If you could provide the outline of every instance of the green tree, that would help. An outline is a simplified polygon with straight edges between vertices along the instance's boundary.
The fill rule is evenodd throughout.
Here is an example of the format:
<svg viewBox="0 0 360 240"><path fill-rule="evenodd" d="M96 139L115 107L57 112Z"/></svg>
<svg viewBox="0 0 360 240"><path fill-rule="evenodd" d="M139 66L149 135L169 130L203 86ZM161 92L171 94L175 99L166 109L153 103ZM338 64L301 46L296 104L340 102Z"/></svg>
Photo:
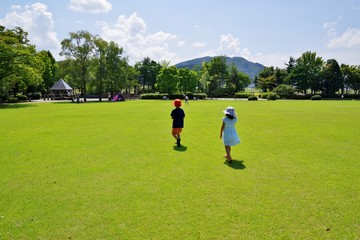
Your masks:
<svg viewBox="0 0 360 240"><path fill-rule="evenodd" d="M37 55L39 59L43 62L43 70L42 72L43 84L41 89L39 89L43 94L47 92L54 84L59 78L59 67L55 59L51 53L50 51L39 51Z"/></svg>
<svg viewBox="0 0 360 240"><path fill-rule="evenodd" d="M322 79L320 74L324 63L321 57L317 57L315 52L309 52L309 51L302 54L301 58L296 59L296 64L291 70L289 77L293 86L297 87L297 90L301 91L305 94L308 88L314 93L321 89L321 81Z"/></svg>
<svg viewBox="0 0 360 240"><path fill-rule="evenodd" d="M266 67L261 71L259 73L256 77L255 80L255 86L259 89L260 89L264 92L271 91L275 88L277 84L276 83L275 70L273 66L269 67Z"/></svg>
<svg viewBox="0 0 360 240"><path fill-rule="evenodd" d="M225 87L226 83L226 79L228 78L228 68L226 64L226 57L224 56L218 56L213 58L212 58L209 64L206 64L206 68L208 72L209 76L210 83L209 84L209 94L210 96L212 92L224 87Z"/></svg>
<svg viewBox="0 0 360 240"><path fill-rule="evenodd" d="M281 84L285 84L286 82L285 80L288 74L287 70L285 69L281 69L277 67L276 67L274 71L275 80L276 82L276 86L280 85Z"/></svg>
<svg viewBox="0 0 360 240"><path fill-rule="evenodd" d="M230 92L234 93L240 91L244 91L245 87L247 87L251 82L250 78L246 75L239 71L235 65L233 63L230 67L228 80L226 85L229 86L233 86L234 90Z"/></svg>
<svg viewBox="0 0 360 240"><path fill-rule="evenodd" d="M295 66L296 64L296 59L292 57L290 57L289 60L290 61L286 64L284 65L288 66L286 68L287 73L289 74Z"/></svg>
<svg viewBox="0 0 360 240"><path fill-rule="evenodd" d="M76 60L68 58L63 61L59 61L58 63L59 67L59 77L66 81L69 85L73 87L74 90L79 89L81 89L81 72L79 72L79 68L81 68L77 65L79 64Z"/></svg>
<svg viewBox="0 0 360 240"><path fill-rule="evenodd" d="M277 86L274 90L274 92L282 98L288 98L292 96L294 94L295 90L292 86L284 84L281 84Z"/></svg>
<svg viewBox="0 0 360 240"><path fill-rule="evenodd" d="M178 71L180 83L179 81L179 89L182 93L186 94L188 92L195 92L198 80L198 77L196 72L188 69L189 68L180 68Z"/></svg>
<svg viewBox="0 0 360 240"><path fill-rule="evenodd" d="M350 88L354 90L356 94L359 94L360 92L360 66L351 66L344 64L341 65L341 69L344 79L344 84L347 91Z"/></svg>
<svg viewBox="0 0 360 240"><path fill-rule="evenodd" d="M127 84L126 69L128 65L127 63L127 59L122 57L123 52L123 48L118 46L118 44L112 41L108 44L108 46L106 50L106 69L108 82L107 91L108 91L113 94L114 93L121 92L124 87L125 89Z"/></svg>
<svg viewBox="0 0 360 240"><path fill-rule="evenodd" d="M102 96L104 92L104 83L106 79L106 51L108 44L105 40L101 39L102 38L95 37L94 41L95 47L95 54L96 74L96 78L95 82L96 90L99 96L99 101L102 101Z"/></svg>
<svg viewBox="0 0 360 240"><path fill-rule="evenodd" d="M3 26L0 25L0 98L5 101L11 94L15 96L18 93L26 94L30 90L42 84L42 63L36 55L35 46L31 45L27 39L28 33L19 27L12 29L7 29Z"/></svg>
<svg viewBox="0 0 360 240"><path fill-rule="evenodd" d="M95 44L94 43L94 37L87 31L79 31L77 32L71 32L69 38L65 39L61 42L62 48L60 55L65 56L68 58L73 59L77 62L76 66L80 68L79 70L81 78L80 90L85 102L86 100L87 86L88 70L90 63L91 58L93 57Z"/></svg>
<svg viewBox="0 0 360 240"><path fill-rule="evenodd" d="M138 94L138 90L140 85L139 85L138 81L139 75L139 73L135 67L128 65L127 65L125 69L126 75L127 76L126 89L127 93L131 94L131 89L133 89L133 93L136 94Z"/></svg>
<svg viewBox="0 0 360 240"><path fill-rule="evenodd" d="M135 64L135 68L139 71L140 75L139 76L139 81L140 85L142 85L143 89L144 92L145 88L145 87L150 90L153 91L155 88L155 84L157 81L157 77L161 68L161 65L155 61L150 59L148 56L141 61Z"/></svg>
<svg viewBox="0 0 360 240"><path fill-rule="evenodd" d="M324 93L329 94L335 94L340 88L342 94L344 89L343 78L342 73L339 65L335 59L329 59L326 64L322 71L323 83L322 89Z"/></svg>
<svg viewBox="0 0 360 240"><path fill-rule="evenodd" d="M158 74L157 79L156 88L162 93L166 93L170 95L175 93L178 91L178 87L180 82L180 78L178 73L178 69L174 66L169 67L161 69L159 75Z"/></svg>

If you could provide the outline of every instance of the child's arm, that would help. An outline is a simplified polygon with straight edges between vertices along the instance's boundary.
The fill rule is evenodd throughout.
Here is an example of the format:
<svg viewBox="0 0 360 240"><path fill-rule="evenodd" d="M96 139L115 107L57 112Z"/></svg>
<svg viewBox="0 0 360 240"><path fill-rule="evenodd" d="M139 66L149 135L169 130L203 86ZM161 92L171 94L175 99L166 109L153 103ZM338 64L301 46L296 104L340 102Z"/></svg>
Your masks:
<svg viewBox="0 0 360 240"><path fill-rule="evenodd" d="M222 133L224 129L225 125L225 123L223 122L221 127L220 134L220 139L222 139Z"/></svg>

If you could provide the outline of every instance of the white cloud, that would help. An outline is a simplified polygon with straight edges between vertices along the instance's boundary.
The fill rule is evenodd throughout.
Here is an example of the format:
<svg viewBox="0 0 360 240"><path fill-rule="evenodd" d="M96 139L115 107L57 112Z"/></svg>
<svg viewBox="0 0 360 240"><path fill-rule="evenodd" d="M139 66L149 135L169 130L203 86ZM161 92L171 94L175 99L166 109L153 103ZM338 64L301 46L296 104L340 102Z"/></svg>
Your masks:
<svg viewBox="0 0 360 240"><path fill-rule="evenodd" d="M20 10L22 8L21 5L11 5L11 10Z"/></svg>
<svg viewBox="0 0 360 240"><path fill-rule="evenodd" d="M220 38L220 46L219 50L225 54L229 56L235 56L241 53L240 44L240 42L238 38L234 38L231 34L222 34Z"/></svg>
<svg viewBox="0 0 360 240"><path fill-rule="evenodd" d="M69 4L69 8L74 11L78 12L97 13L104 13L110 11L112 8L112 4L106 0L70 0Z"/></svg>
<svg viewBox="0 0 360 240"><path fill-rule="evenodd" d="M327 46L330 48L351 48L360 45L360 29L354 28L348 28L341 36L337 37L333 37L329 42Z"/></svg>
<svg viewBox="0 0 360 240"><path fill-rule="evenodd" d="M342 19L341 15L340 17L338 17L337 21L324 23L323 28L326 32L329 38L329 43L328 41L327 47L332 49L341 48L351 48L360 45L360 29L356 28L348 27L345 32L343 32L340 36L337 31L337 26L338 22Z"/></svg>
<svg viewBox="0 0 360 240"><path fill-rule="evenodd" d="M0 24L8 28L14 28L19 26L29 33L28 38L30 43L36 45L36 48L38 51L43 50L47 50L51 51L54 57L58 60L58 54L61 49L61 45L53 28L54 24L52 18L52 13L47 10L47 5L40 3L36 3L32 4L28 4L23 7L18 5L12 5L12 11L6 14L4 18L0 20Z"/></svg>
<svg viewBox="0 0 360 240"><path fill-rule="evenodd" d="M286 63L290 62L289 61L290 55L278 52L276 52L274 53L266 54L266 55L259 53L253 56L252 55L250 59L247 60L254 62L260 63L266 66L272 66L282 68L284 68Z"/></svg>
<svg viewBox="0 0 360 240"><path fill-rule="evenodd" d="M328 22L324 23L323 28L329 36L335 36L336 34L336 26L337 22L336 21L334 22Z"/></svg>
<svg viewBox="0 0 360 240"><path fill-rule="evenodd" d="M219 46L215 49L209 49L199 54L203 56L208 56L225 55L230 57L237 56L241 56L246 53L241 50L240 45L240 41L239 39L232 36L232 34L222 34L220 37ZM195 47L199 47L203 45L198 44L196 45L192 45Z"/></svg>
<svg viewBox="0 0 360 240"><path fill-rule="evenodd" d="M202 48L206 46L207 44L204 42L196 42L192 44L193 47L198 48Z"/></svg>
<svg viewBox="0 0 360 240"><path fill-rule="evenodd" d="M230 57L242 57L252 62L257 62L262 64L266 66L273 66L281 68L284 68L284 64L288 62L289 58L289 55L281 53L277 53L263 54L262 53L252 54L248 48L241 48L239 39L232 36L232 34L224 34L220 36L219 46L215 49L209 49L203 52L199 53L199 57L206 56L215 56L224 55Z"/></svg>
<svg viewBox="0 0 360 240"><path fill-rule="evenodd" d="M181 40L177 42L177 46L180 47L181 47L185 46L186 42Z"/></svg>
<svg viewBox="0 0 360 240"><path fill-rule="evenodd" d="M119 44L119 46L123 47L125 51L125 55L129 56L130 63L135 63L136 61L140 61L145 57L149 57L156 61L168 60L170 59L174 61L178 59L176 53L170 51L170 47L169 44L173 42L176 44L175 40L177 39L176 35L160 31L152 34L147 32L147 27L145 21L135 13L130 16L119 16L115 26L111 26L104 22L99 22L98 24L101 30L100 36L107 41L113 41Z"/></svg>
<svg viewBox="0 0 360 240"><path fill-rule="evenodd" d="M354 5L353 10L358 11L360 11L360 6L355 6Z"/></svg>

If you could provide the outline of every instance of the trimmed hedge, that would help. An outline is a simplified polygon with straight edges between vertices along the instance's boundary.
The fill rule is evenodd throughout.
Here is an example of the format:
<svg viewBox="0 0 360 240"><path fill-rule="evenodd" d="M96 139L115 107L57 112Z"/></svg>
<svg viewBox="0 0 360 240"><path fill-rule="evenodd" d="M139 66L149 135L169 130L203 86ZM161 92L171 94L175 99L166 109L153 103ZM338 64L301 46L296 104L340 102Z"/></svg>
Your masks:
<svg viewBox="0 0 360 240"><path fill-rule="evenodd" d="M272 100L276 100L280 98L280 96L273 92L264 92L263 94L262 92L260 97L263 99Z"/></svg>
<svg viewBox="0 0 360 240"><path fill-rule="evenodd" d="M252 95L248 97L248 101L257 101L258 99L256 96Z"/></svg>
<svg viewBox="0 0 360 240"><path fill-rule="evenodd" d="M248 97L253 96L253 94L245 92L239 92L235 93L235 98L250 98Z"/></svg>
<svg viewBox="0 0 360 240"><path fill-rule="evenodd" d="M313 95L311 98L311 100L320 100L323 98L319 95Z"/></svg>
<svg viewBox="0 0 360 240"><path fill-rule="evenodd" d="M146 94L141 94L140 97L140 99L164 99L162 98L167 96L167 94L151 93L144 93Z"/></svg>
<svg viewBox="0 0 360 240"><path fill-rule="evenodd" d="M165 97L169 99L184 99L184 96L181 94L174 94L170 95L163 93L145 93L147 94L142 94L140 95L140 99L162 99ZM207 95L204 93L200 93L192 94L194 93L190 93L186 95L188 96L190 100L194 99L194 97L197 99L206 99Z"/></svg>
<svg viewBox="0 0 360 240"><path fill-rule="evenodd" d="M28 97L27 96L22 94L18 94L17 96L16 94L16 98L20 101L27 101L28 99Z"/></svg>

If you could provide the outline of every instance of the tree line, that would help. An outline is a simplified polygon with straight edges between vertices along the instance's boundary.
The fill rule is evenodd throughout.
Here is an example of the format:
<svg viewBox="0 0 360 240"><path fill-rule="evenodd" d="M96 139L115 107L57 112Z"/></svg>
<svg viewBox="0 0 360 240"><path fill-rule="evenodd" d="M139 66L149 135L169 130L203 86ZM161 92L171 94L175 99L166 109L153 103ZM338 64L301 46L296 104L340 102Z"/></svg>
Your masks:
<svg viewBox="0 0 360 240"><path fill-rule="evenodd" d="M311 52L309 51L304 53L297 59L290 57L285 69L270 67L265 67L255 78L255 86L264 92L273 91L278 92L285 96L290 95L295 91L304 94L319 94L332 95L337 93L342 94L348 93L351 89L355 94L359 94L360 88L360 66L352 66L344 64L339 65L335 59L330 59L325 61L320 57L316 56L316 52Z"/></svg>
<svg viewBox="0 0 360 240"><path fill-rule="evenodd" d="M130 66L128 58L124 56L124 49L112 41L108 42L97 36L85 31L70 32L69 37L61 42L61 54L66 60L56 61L50 51L42 51L38 52L28 39L28 33L21 28L7 29L0 25L0 100L4 101L21 96L32 96L36 93L42 95L46 94L50 87L61 77L68 83L85 99L90 95L96 95L100 99L105 96L121 92L137 94L142 93L157 92L170 94L204 93L215 94L219 92L235 93L244 89L250 82L249 77L238 71L235 66L227 67L225 57L219 56L193 70L171 66L169 61L157 62L147 57L140 61L136 62L134 66Z"/></svg>
<svg viewBox="0 0 360 240"><path fill-rule="evenodd" d="M203 62L201 66L197 66L193 69L172 67L168 61L157 62L147 57L131 66L127 57L125 57L123 48L113 41L106 41L98 36L86 31L71 32L68 38L62 40L60 54L66 60L56 61L50 51L37 51L28 39L28 33L21 28L7 29L0 25L0 101L4 102L21 97L29 97L46 94L52 85L60 78L69 83L84 100L90 95L99 97L100 102L103 97L119 93L131 94L152 93L156 92L170 94L205 93L210 96L232 96L237 92L243 91L251 83L251 79L246 75L238 70L235 65L227 66L225 56L219 56L212 58L210 62ZM305 52L298 60L291 57L286 69L266 67L255 77L255 85L264 92L280 88L305 92L309 89L313 92L335 93L340 90L345 91L352 89L358 94L360 87L359 81L360 75L359 66L338 65L335 59L325 62L313 52Z"/></svg>

